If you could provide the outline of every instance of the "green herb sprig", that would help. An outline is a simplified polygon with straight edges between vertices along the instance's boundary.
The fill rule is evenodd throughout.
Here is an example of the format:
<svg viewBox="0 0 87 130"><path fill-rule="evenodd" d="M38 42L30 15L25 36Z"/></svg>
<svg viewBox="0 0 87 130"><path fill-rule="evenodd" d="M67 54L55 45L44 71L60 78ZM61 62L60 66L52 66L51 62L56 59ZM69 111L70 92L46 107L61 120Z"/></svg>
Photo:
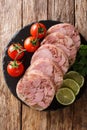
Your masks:
<svg viewBox="0 0 87 130"><path fill-rule="evenodd" d="M73 69L74 70L78 72L84 76L86 76L87 74L87 45L82 45L84 44L80 45L80 48L77 54L76 60L72 67Z"/></svg>

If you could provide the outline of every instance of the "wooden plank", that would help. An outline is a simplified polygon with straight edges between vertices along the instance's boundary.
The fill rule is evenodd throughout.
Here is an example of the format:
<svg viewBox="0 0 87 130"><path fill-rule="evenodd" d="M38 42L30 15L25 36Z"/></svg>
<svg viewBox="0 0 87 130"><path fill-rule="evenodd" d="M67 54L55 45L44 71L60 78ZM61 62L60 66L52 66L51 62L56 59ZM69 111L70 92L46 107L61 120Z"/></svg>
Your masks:
<svg viewBox="0 0 87 130"><path fill-rule="evenodd" d="M74 0L48 0L48 19L58 20L59 21L64 22L68 22L74 24Z"/></svg>
<svg viewBox="0 0 87 130"><path fill-rule="evenodd" d="M22 130L26 130L24 129L29 130L47 130L47 126L48 112L42 112L36 111L30 108L25 106L26 105L23 105L22 112Z"/></svg>
<svg viewBox="0 0 87 130"><path fill-rule="evenodd" d="M84 39L85 37L87 41L87 0L75 0L75 24L79 31L84 37Z"/></svg>
<svg viewBox="0 0 87 130"><path fill-rule="evenodd" d="M47 121L48 129L46 130L72 130L72 125L73 111L73 104L72 106L64 108L65 109L59 109L56 111L51 111L49 114L48 123Z"/></svg>
<svg viewBox="0 0 87 130"><path fill-rule="evenodd" d="M28 0L30 1L26 0L23 0L23 26L25 26L25 25L30 23L33 22L40 20L46 20L47 18L47 0L43 1L44 0L37 0L39 1L35 0Z"/></svg>
<svg viewBox="0 0 87 130"><path fill-rule="evenodd" d="M87 130L87 88L86 90L82 97L75 103L74 108L73 124L73 127L72 128L76 130ZM87 0L75 0L75 24L79 31L87 41Z"/></svg>
<svg viewBox="0 0 87 130"><path fill-rule="evenodd" d="M8 89L6 85L3 77L2 71L1 67L2 69L1 61L2 63L2 58L5 46L6 46L9 40L15 31L17 31L20 27L21 29L21 0L15 0L14 2L11 0L0 0L0 129L3 130L20 130L20 115L21 105L19 101L14 97L13 96L9 90Z"/></svg>
<svg viewBox="0 0 87 130"><path fill-rule="evenodd" d="M74 24L74 0L49 0L48 3L48 19L56 20L64 22L68 22ZM70 105L72 106L65 108L67 109L59 110L58 110L54 112L50 112L50 120L49 118L48 123L49 125L48 130L58 130L56 129L63 130L72 130L72 126L73 114L73 105Z"/></svg>
<svg viewBox="0 0 87 130"><path fill-rule="evenodd" d="M55 111L53 112L44 112L46 113L42 112L37 112L28 108L23 105L22 123L23 129L26 128L26 130L30 129L41 130L41 129L44 130L54 130L61 129L68 130L66 129L71 130L72 128L72 124L73 112L72 107L73 109L73 104L72 106L67 108L67 109ZM52 0L54 1L50 0L52 1L48 1L47 16L48 19L57 20L59 20L65 22L69 22L74 23L74 2L73 0L71 1L63 1L61 2L60 0L56 1ZM28 16L26 21L24 18L25 24L29 22L25 22L31 20L32 22L32 16L34 20L38 19L36 18L37 15L33 16L32 15L31 16L29 15L30 19L29 20ZM34 9L30 9L29 12L25 13L25 14L29 14L30 13L31 15L32 11ZM28 7L25 7L25 11L27 10L28 12ZM46 16L44 14L39 17L42 19L42 16ZM40 115L41 116L43 120L44 118L44 121L41 121ZM34 3L33 5L32 3L32 8L34 8ZM24 4L27 6L28 2L27 4ZM38 116L38 121L37 119ZM44 128L43 126L44 123ZM33 3L33 1L31 2ZM26 16L25 17L26 19ZM27 122L28 121L30 122Z"/></svg>
<svg viewBox="0 0 87 130"><path fill-rule="evenodd" d="M23 0L23 26L25 26L25 25L30 23L33 22L41 20L43 20L47 19L47 0L43 1L45 0L37 0L39 1L33 0ZM28 107L27 107L24 105L23 104L22 111L22 130L47 130L47 122L48 112L40 112L33 110Z"/></svg>
<svg viewBox="0 0 87 130"><path fill-rule="evenodd" d="M74 109L73 112L74 110L73 115L74 113L73 120L73 124L72 128L76 130L87 130L87 91L86 91L83 96L84 97L82 97L76 102L74 106Z"/></svg>

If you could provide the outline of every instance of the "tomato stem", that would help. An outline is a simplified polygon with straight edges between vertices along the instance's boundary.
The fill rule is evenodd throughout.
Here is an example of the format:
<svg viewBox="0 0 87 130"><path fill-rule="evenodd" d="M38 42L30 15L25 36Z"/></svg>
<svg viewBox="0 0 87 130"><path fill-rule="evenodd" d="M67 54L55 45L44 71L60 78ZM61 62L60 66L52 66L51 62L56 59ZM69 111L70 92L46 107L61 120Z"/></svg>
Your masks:
<svg viewBox="0 0 87 130"><path fill-rule="evenodd" d="M21 49L20 53L19 51L16 57L15 56L15 61L21 53L26 51L26 49Z"/></svg>
<svg viewBox="0 0 87 130"><path fill-rule="evenodd" d="M38 33L44 33L44 29L41 27L38 28Z"/></svg>
<svg viewBox="0 0 87 130"><path fill-rule="evenodd" d="M21 46L17 45L20 43L16 44L14 44L15 50L21 49L20 50L22 49Z"/></svg>
<svg viewBox="0 0 87 130"><path fill-rule="evenodd" d="M39 28L38 26L38 33L44 33L44 27L43 29L38 21Z"/></svg>
<svg viewBox="0 0 87 130"><path fill-rule="evenodd" d="M12 61L10 61L10 66L11 64L12 68L18 68L19 66L19 64L20 66L22 62L19 62L16 60Z"/></svg>
<svg viewBox="0 0 87 130"><path fill-rule="evenodd" d="M13 68L17 68L18 66L17 61L15 60L13 61L11 61L10 64Z"/></svg>
<svg viewBox="0 0 87 130"><path fill-rule="evenodd" d="M40 40L38 39L34 39L36 40L31 40L31 42L33 45L37 45L37 42Z"/></svg>

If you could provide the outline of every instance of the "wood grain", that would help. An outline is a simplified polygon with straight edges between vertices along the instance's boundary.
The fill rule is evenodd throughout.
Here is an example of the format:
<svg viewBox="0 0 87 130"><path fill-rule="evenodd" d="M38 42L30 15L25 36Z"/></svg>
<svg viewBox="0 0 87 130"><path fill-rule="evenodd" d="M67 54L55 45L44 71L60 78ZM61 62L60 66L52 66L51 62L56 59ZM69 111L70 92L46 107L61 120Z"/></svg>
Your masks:
<svg viewBox="0 0 87 130"><path fill-rule="evenodd" d="M61 0L63 1L59 0L49 0L48 3L48 19L56 20L64 22L68 22L74 24L74 1L72 0ZM49 125L48 130L58 130L56 129L63 130L72 130L72 126L73 114L73 105L63 110L58 110L54 112L50 112L50 120L49 118L48 123Z"/></svg>
<svg viewBox="0 0 87 130"><path fill-rule="evenodd" d="M73 115L74 113L73 120L73 124L72 128L76 130L87 130L87 91L86 91L83 96L83 97L78 100L75 104L74 106L74 110Z"/></svg>
<svg viewBox="0 0 87 130"><path fill-rule="evenodd" d="M47 19L47 0L43 1L45 0L28 0L30 1L26 0L23 0L23 26L25 26L25 25L30 23L33 22L41 20L43 20ZM47 119L48 115L47 117L48 113L46 112L40 112L33 110L28 107L27 108L24 104L23 106L22 111L22 130L47 130Z"/></svg>
<svg viewBox="0 0 87 130"><path fill-rule="evenodd" d="M23 128L22 126L23 130L25 128L28 130L28 129L43 130L56 130L58 129L63 130L61 129L67 130L71 130L72 128L73 111L72 108L74 107L72 106L64 110L60 110L53 112L41 112L41 113L30 109L26 107L23 104L23 109L22 113L23 112L22 116L23 116L22 120L22 124ZM58 14L59 18L58 16L58 19L56 15L58 12L59 11L54 9L55 8L57 9L58 4L57 2L61 3L62 4L60 1L53 1L48 1L48 8L47 8L48 10L47 15L48 19L57 20L65 22L65 21L69 22L74 23L74 14L73 16L74 12L74 2L72 2L72 5L69 1L70 4L68 5L67 2L64 1L66 4L65 8L63 5L59 8L58 8L62 13L63 6L65 9L64 12L65 13L67 12L65 11L67 7L67 4L69 8L70 9L71 7L71 10L69 10L68 14L67 13L68 18L67 19L66 14ZM42 122L40 117L42 116L44 118L44 122L43 122ZM36 21L38 19L34 17L35 18L32 18ZM31 122L27 123L27 121L28 120ZM53 3L53 2L55 3L55 7ZM44 123L44 127L43 128L43 123ZM69 14L70 12L71 14L70 16ZM38 116L38 120L37 122L37 118ZM30 20L31 22L32 20L32 19ZM35 118L32 117L34 116ZM51 15L51 19L50 17ZM28 23L27 21L26 23ZM37 11L36 12L37 14ZM51 14L52 13L54 14Z"/></svg>
<svg viewBox="0 0 87 130"><path fill-rule="evenodd" d="M47 130L47 124L48 126L47 121L48 113L46 112L42 112L36 111L30 108L23 105L22 118L22 129L25 130L25 129L28 130L34 130L32 129L37 130Z"/></svg>
<svg viewBox="0 0 87 130"><path fill-rule="evenodd" d="M0 102L0 130L87 130L87 89L86 91L82 97L76 102L70 106L65 108L66 109L62 109L55 111L43 111L41 112L33 110L23 104L21 108L21 102L17 100L11 93L8 89L5 83L1 67L3 65L1 64L4 51L4 49L12 35L23 26L24 26L32 22L49 19L54 20L56 20L64 22L68 22L74 24L78 29L83 36L87 39L87 0L35 0L13 0L15 1L9 0L0 0L0 51Z"/></svg>
<svg viewBox="0 0 87 130"><path fill-rule="evenodd" d="M74 114L73 119L73 126L72 128L76 130L87 130L87 88L85 92L82 97L83 98L81 98L75 103L73 113ZM83 36L87 41L87 32L86 34L87 30L87 0L75 0L75 24L79 31Z"/></svg>
<svg viewBox="0 0 87 130"><path fill-rule="evenodd" d="M87 0L75 0L75 24L79 31L87 41Z"/></svg>
<svg viewBox="0 0 87 130"><path fill-rule="evenodd" d="M60 109L56 111L52 111L49 113L48 120L48 128L47 126L48 129L46 130L59 130L57 129L62 130L72 130L72 125L73 111L73 105L71 105L71 106L64 109Z"/></svg>
<svg viewBox="0 0 87 130"><path fill-rule="evenodd" d="M58 20L59 21L64 22L68 22L74 24L74 0L48 0L48 19Z"/></svg>
<svg viewBox="0 0 87 130"><path fill-rule="evenodd" d="M3 75L2 72L2 64L1 64L4 51L4 49L11 37L15 31L17 31L20 27L21 29L21 0L15 0L14 2L10 0L9 1L7 0L1 0L0 3L0 130L20 130L20 108L21 106L19 101L14 97L13 96L9 90L8 89L4 81Z"/></svg>
<svg viewBox="0 0 87 130"><path fill-rule="evenodd" d="M35 0L28 0L30 1L26 0L23 0L23 26L25 26L27 24L40 20L46 20L47 18L47 0L43 1L45 0L37 0L39 1Z"/></svg>

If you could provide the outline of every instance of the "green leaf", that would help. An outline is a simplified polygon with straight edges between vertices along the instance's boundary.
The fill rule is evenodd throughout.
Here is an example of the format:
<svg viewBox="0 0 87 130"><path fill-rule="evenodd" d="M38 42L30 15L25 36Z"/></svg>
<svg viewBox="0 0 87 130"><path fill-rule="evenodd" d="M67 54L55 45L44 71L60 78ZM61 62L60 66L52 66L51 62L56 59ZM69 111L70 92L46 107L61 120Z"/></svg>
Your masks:
<svg viewBox="0 0 87 130"><path fill-rule="evenodd" d="M78 72L84 76L86 76L87 74L87 45L81 45L78 53L77 54L76 60L72 67L73 69L74 70Z"/></svg>

